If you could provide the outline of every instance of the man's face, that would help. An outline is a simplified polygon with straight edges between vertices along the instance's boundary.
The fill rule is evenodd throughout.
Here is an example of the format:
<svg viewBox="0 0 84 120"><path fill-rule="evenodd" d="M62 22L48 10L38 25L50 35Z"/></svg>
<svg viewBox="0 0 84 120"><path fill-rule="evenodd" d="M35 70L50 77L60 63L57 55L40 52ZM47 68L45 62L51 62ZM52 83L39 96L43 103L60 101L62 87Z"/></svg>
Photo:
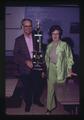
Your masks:
<svg viewBox="0 0 84 120"><path fill-rule="evenodd" d="M53 41L57 42L60 38L59 32L60 31L56 30L52 32L52 37Z"/></svg>
<svg viewBox="0 0 84 120"><path fill-rule="evenodd" d="M22 26L23 30L26 35L30 35L32 32L32 23L30 21L26 20L27 21L24 21Z"/></svg>

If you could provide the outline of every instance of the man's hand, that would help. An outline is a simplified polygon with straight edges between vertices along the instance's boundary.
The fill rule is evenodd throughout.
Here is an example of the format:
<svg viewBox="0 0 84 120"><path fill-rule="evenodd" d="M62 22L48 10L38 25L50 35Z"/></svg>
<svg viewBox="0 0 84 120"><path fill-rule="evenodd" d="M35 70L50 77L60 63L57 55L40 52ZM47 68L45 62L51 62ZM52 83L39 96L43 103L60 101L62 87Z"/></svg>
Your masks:
<svg viewBox="0 0 84 120"><path fill-rule="evenodd" d="M28 60L27 59L26 64L31 70L33 68L33 64L31 60Z"/></svg>

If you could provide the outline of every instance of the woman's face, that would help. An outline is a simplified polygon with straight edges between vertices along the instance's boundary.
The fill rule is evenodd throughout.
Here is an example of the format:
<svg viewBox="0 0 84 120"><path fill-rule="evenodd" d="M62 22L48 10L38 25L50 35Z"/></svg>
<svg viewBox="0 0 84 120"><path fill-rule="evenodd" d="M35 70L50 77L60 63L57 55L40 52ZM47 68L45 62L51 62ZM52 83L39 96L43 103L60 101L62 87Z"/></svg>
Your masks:
<svg viewBox="0 0 84 120"><path fill-rule="evenodd" d="M55 43L56 42L60 40L60 35L58 30L56 30L52 32L52 39Z"/></svg>

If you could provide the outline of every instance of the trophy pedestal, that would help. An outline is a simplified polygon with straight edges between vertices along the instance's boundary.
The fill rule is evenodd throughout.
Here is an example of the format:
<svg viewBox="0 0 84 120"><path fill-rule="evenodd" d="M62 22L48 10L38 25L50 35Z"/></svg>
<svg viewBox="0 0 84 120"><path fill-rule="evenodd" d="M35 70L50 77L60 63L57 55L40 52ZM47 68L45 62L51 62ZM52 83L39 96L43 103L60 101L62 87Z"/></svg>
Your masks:
<svg viewBox="0 0 84 120"><path fill-rule="evenodd" d="M37 70L42 71L42 66L38 63L33 63L33 70Z"/></svg>
<svg viewBox="0 0 84 120"><path fill-rule="evenodd" d="M42 71L43 70L44 58L42 50L42 45L43 33L40 29L40 24L38 19L36 20L37 22L36 27L34 31L34 40L36 44L36 45L33 52L33 60L32 58L33 66L33 70L38 70Z"/></svg>
<svg viewBox="0 0 84 120"><path fill-rule="evenodd" d="M33 53L33 60L32 58L33 64L33 70L37 70L42 71L43 70L42 65L43 67L43 57L42 52L36 52L38 51L34 52Z"/></svg>

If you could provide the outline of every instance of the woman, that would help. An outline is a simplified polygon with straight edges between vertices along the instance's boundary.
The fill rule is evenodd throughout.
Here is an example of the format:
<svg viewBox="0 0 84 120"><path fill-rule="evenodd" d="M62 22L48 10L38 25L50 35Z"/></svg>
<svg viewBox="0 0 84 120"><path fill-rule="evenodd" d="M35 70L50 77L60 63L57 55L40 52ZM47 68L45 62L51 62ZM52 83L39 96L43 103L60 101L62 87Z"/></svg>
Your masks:
<svg viewBox="0 0 84 120"><path fill-rule="evenodd" d="M47 90L47 112L51 112L56 106L55 95L55 87L54 87L56 83L61 84L61 83L65 83L67 77L69 77L73 74L75 74L72 71L72 65L74 64L73 59L72 53L70 48L66 42L61 41L62 30L60 26L56 25L53 25L50 29L51 43L47 46L46 55L45 53L45 58L47 69L48 74L47 87L48 87Z"/></svg>

